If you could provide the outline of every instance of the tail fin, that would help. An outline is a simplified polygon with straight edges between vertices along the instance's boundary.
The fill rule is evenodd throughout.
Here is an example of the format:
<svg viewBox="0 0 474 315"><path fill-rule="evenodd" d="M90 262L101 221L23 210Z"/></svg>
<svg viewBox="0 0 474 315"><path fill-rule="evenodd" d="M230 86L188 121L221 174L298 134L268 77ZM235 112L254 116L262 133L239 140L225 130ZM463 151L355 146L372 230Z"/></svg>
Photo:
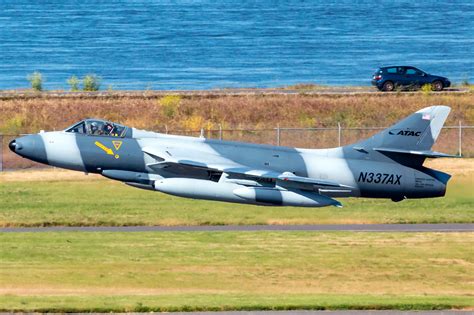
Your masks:
<svg viewBox="0 0 474 315"><path fill-rule="evenodd" d="M425 157L440 157L451 156L446 154L430 151L436 141L443 126L451 110L448 106L438 105L424 108L412 114L389 128L384 130L368 139L360 142L352 147L356 149L360 148L364 150L370 149L385 153L395 153L419 155Z"/></svg>

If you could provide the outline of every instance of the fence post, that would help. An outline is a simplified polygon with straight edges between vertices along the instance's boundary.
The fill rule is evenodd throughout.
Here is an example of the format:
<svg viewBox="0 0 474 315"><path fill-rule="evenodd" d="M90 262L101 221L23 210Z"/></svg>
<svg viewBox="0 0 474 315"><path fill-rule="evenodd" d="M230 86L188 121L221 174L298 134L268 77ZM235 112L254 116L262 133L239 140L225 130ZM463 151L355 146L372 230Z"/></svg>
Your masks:
<svg viewBox="0 0 474 315"><path fill-rule="evenodd" d="M222 126L223 125L219 124L219 140L223 140L223 135Z"/></svg>
<svg viewBox="0 0 474 315"><path fill-rule="evenodd" d="M342 138L341 132L342 134L341 125L339 121L338 123L338 145L340 148L341 144L341 136Z"/></svg>
<svg viewBox="0 0 474 315"><path fill-rule="evenodd" d="M462 124L461 120L459 120L459 124L458 137L458 152L460 157L462 157Z"/></svg>
<svg viewBox="0 0 474 315"><path fill-rule="evenodd" d="M277 146L280 146L280 128L278 123L276 130Z"/></svg>

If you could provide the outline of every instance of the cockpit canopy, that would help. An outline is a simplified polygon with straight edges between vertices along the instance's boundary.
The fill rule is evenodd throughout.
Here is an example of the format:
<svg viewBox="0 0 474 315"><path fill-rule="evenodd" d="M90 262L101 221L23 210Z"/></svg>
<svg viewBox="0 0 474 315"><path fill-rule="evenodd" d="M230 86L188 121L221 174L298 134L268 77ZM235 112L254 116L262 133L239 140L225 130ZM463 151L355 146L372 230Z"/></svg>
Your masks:
<svg viewBox="0 0 474 315"><path fill-rule="evenodd" d="M104 136L121 137L125 137L128 128L122 125L108 121L96 119L86 119L66 129L65 131L68 132L81 134L95 136Z"/></svg>

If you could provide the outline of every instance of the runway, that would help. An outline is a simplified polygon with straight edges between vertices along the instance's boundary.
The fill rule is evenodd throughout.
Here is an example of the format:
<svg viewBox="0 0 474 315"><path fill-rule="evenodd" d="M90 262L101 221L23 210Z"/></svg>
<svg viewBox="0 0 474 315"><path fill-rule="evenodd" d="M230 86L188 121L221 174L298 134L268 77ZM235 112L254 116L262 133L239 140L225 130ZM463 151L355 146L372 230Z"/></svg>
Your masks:
<svg viewBox="0 0 474 315"><path fill-rule="evenodd" d="M469 310L445 310L423 311L410 311L388 310L328 310L317 311L307 310L294 310L290 311L223 311L201 312L173 312L172 315L413 315L472 315L474 312ZM93 313L99 315L122 314L124 313L117 313L112 312L108 313ZM135 315L140 315L144 313L131 312L126 314ZM74 313L77 315L87 315L92 313ZM8 315L12 313L0 312L0 315ZM148 312L148 314L160 314L162 313Z"/></svg>
<svg viewBox="0 0 474 315"><path fill-rule="evenodd" d="M14 233L23 232L122 232L240 232L263 231L308 231L321 232L325 231L358 232L474 232L474 224L458 224L455 223L451 224L330 224L308 225L217 225L195 226L109 226L87 227L10 227L0 228L0 232Z"/></svg>

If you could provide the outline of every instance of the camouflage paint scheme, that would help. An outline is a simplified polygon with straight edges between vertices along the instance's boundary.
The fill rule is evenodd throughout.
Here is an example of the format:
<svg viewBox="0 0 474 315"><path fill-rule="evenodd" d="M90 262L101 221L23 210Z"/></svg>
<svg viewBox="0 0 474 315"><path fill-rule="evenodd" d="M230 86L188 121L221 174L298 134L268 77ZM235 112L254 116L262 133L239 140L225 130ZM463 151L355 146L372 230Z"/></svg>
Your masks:
<svg viewBox="0 0 474 315"><path fill-rule="evenodd" d="M303 149L161 134L136 129L98 120L85 120L64 131L44 132L15 139L10 144L11 150L26 158L46 164L68 169L101 174L106 177L140 188L159 191L183 197L251 204L314 207L342 205L334 197L360 197L387 198L398 201L408 198L424 198L444 196L450 175L424 167L423 163L426 158L445 157L450 155L431 151L451 108L445 106L431 106L414 113L391 127L367 139L351 145L327 149ZM109 135L98 135L85 129L96 123L108 124L124 131L119 134Z"/></svg>

